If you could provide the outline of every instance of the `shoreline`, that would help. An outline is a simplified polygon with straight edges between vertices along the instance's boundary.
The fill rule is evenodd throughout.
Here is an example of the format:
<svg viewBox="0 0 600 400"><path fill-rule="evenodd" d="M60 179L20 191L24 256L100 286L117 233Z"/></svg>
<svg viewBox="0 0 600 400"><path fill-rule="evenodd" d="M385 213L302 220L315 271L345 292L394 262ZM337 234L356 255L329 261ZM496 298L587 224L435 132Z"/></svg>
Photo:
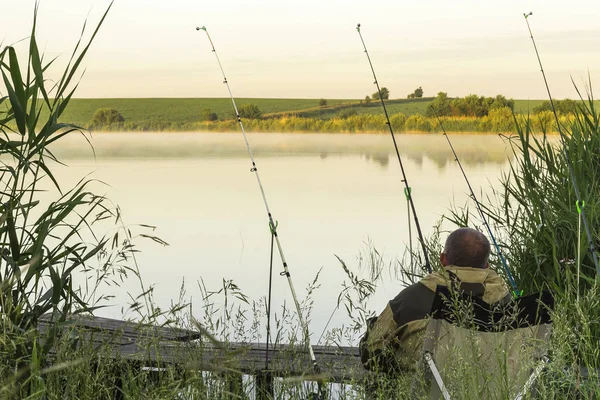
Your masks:
<svg viewBox="0 0 600 400"><path fill-rule="evenodd" d="M113 135L126 133L131 134L199 134L203 135L208 134L212 134L216 135L223 134L233 134L242 133L241 130L226 130L222 131L210 130L171 130L167 129L161 130L128 130L126 129L104 130L82 129L92 134L107 135ZM374 131L352 132L334 132L304 131L292 131L284 132L278 131L270 132L245 130L247 134L258 135L332 135L336 136L345 135L351 136L358 135L370 136L377 135L389 135L390 131ZM448 131L448 135L473 135L477 136L486 135L516 135L514 131L509 132L503 131L494 132L484 131ZM443 131L401 131L399 132L394 132L394 135L405 135L426 136L443 135ZM548 132L547 135L558 135L558 132Z"/></svg>

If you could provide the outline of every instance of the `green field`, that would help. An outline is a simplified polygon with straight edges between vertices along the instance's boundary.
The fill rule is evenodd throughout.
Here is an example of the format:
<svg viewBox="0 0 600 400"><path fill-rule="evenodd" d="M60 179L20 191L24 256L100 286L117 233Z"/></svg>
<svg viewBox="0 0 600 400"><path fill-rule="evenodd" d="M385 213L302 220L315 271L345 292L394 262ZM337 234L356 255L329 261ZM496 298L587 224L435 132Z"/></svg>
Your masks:
<svg viewBox="0 0 600 400"><path fill-rule="evenodd" d="M114 108L122 114L126 121L135 122L143 125L166 124L185 124L199 121L202 110L208 108L217 114L220 119L232 119L234 115L230 99L226 98L142 98L138 99L124 98L116 99L72 99L62 118L63 122L67 122L82 125L88 124L96 110L103 107ZM246 103L255 103L264 114L282 112L292 112L318 106L319 99L272 99L238 98L235 103L239 106ZM328 105L336 105L342 103L352 102L356 104L357 100L327 99Z"/></svg>
<svg viewBox="0 0 600 400"><path fill-rule="evenodd" d="M115 109L121 113L127 122L133 122L140 125L182 125L199 121L202 110L207 108L216 113L220 120L233 119L234 115L230 99L226 98L117 98L115 99L73 99L63 116L62 121L82 126L89 124L96 109L107 107ZM359 100L353 99L327 99L327 107L318 107L319 99L237 98L235 103L239 106L248 103L254 103L260 108L265 117L273 117L285 114L293 114L307 118L328 119L338 116L348 109L355 110L357 114L381 114L382 110L379 101L373 101L368 105L360 104ZM407 115L412 115L416 113L424 114L431 97L411 100L401 99L386 102L390 114L402 112Z"/></svg>
<svg viewBox="0 0 600 400"><path fill-rule="evenodd" d="M328 119L341 116L351 110L357 114L383 114L383 112L380 101L372 100L370 104L366 105L357 101L347 100L349 102L328 107L315 107L305 111L297 112L299 116L307 118ZM408 116L418 113L424 115L427 107L432 98L422 98L420 99L395 99L386 101L386 107L389 114L402 113Z"/></svg>
<svg viewBox="0 0 600 400"><path fill-rule="evenodd" d="M199 122L202 110L207 108L218 115L219 120L234 119L234 113L229 98L117 98L113 99L72 99L61 120L81 126L87 126L90 122L95 111L101 108L114 108L124 117L126 122L132 123L138 126L171 126L175 127L193 123ZM381 104L377 101L372 101L370 105L361 104L359 100L353 99L327 99L327 106L323 107L318 106L320 99L238 98L235 103L239 106L248 103L254 103L261 109L265 118L281 116L285 114L318 119L329 119L343 115L346 110L351 109L358 114L382 114ZM389 114L403 113L409 116L417 113L424 114L427 106L431 98L390 100L386 102Z"/></svg>
<svg viewBox="0 0 600 400"><path fill-rule="evenodd" d="M527 114L528 112L533 113L533 108L534 108L540 105L545 101L548 101L546 100L515 100L514 111L517 113Z"/></svg>

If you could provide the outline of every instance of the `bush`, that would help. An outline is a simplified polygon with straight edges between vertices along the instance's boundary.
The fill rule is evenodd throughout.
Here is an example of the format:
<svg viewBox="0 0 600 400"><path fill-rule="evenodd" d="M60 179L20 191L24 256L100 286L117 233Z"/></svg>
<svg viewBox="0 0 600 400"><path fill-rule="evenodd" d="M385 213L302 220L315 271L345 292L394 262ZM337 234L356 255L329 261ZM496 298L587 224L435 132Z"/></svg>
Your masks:
<svg viewBox="0 0 600 400"><path fill-rule="evenodd" d="M390 122L392 126L393 130L400 131L404 130L406 121L407 119L406 115L402 113L395 113L397 114L393 114L390 118Z"/></svg>
<svg viewBox="0 0 600 400"><path fill-rule="evenodd" d="M207 108L203 110L201 114L201 120L204 121L214 121L218 120L218 115L210 110L210 109Z"/></svg>
<svg viewBox="0 0 600 400"><path fill-rule="evenodd" d="M381 98L385 100L388 99L390 94L389 89L385 88L387 87L382 87L380 88L381 94ZM371 96L373 100L380 100L380 96L379 92L375 92Z"/></svg>
<svg viewBox="0 0 600 400"><path fill-rule="evenodd" d="M260 119L262 115L262 113L257 105L256 105L252 103L247 103L249 104L244 104L239 107L238 111L241 118L254 119Z"/></svg>
<svg viewBox="0 0 600 400"><path fill-rule="evenodd" d="M510 132L514 131L514 124L513 111L508 107L503 107L490 110L488 117L491 123L492 130L499 132Z"/></svg>
<svg viewBox="0 0 600 400"><path fill-rule="evenodd" d="M114 124L123 123L125 120L123 116L116 110L111 108L100 108L94 113L92 119L90 123L93 127L98 127L109 126Z"/></svg>
<svg viewBox="0 0 600 400"><path fill-rule="evenodd" d="M369 105L371 103L371 99L370 96L366 95L368 96L365 96L364 103L365 105Z"/></svg>
<svg viewBox="0 0 600 400"><path fill-rule="evenodd" d="M406 130L411 131L419 131L428 132L431 130L431 126L430 121L426 119L426 118L419 114L415 114L406 119L405 126Z"/></svg>
<svg viewBox="0 0 600 400"><path fill-rule="evenodd" d="M555 121L553 111L542 111L534 115L532 119L531 124L535 131L542 132L548 132L552 130L553 125Z"/></svg>
<svg viewBox="0 0 600 400"><path fill-rule="evenodd" d="M429 105L427 108L426 115L429 117L436 117L447 116L451 115L452 111L449 98L448 99L447 93L443 92L439 92L436 97Z"/></svg>
<svg viewBox="0 0 600 400"><path fill-rule="evenodd" d="M418 88L414 90L414 92L407 95L407 98L411 99L414 98L422 98L423 96L423 91L422 87L418 87Z"/></svg>
<svg viewBox="0 0 600 400"><path fill-rule="evenodd" d="M319 106L323 107L326 106L327 106L327 100L323 98L322 97L319 101Z"/></svg>

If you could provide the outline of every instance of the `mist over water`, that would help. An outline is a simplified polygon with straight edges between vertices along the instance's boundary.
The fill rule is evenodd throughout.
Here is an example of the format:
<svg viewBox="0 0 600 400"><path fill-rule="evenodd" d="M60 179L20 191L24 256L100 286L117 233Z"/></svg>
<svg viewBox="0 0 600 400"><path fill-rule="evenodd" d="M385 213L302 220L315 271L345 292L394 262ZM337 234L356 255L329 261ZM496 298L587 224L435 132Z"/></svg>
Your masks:
<svg viewBox="0 0 600 400"><path fill-rule="evenodd" d="M156 226L154 233L170 244L166 248L148 240L136 241L141 253L136 255L145 284L155 286L155 300L164 309L178 298L183 280L186 288L185 299L192 301L194 314L201 314L201 301L198 283L201 279L208 289L219 290L223 279L233 279L252 301L267 295L270 247L270 235L266 213L241 134L210 133L100 133L91 136L96 156L82 136L72 136L53 148L53 153L69 167L56 166L56 177L65 189L70 187L87 174L109 185L95 184L95 189L119 205L126 225L145 224ZM373 245L388 262L402 256L408 243L407 208L401 174L389 135L309 134L250 134L249 138L273 216L279 223L278 230L296 290L302 300L306 295L306 289L320 270L319 287L313 294L314 304L310 329L318 338L335 306L345 275L335 254L357 273L358 257ZM467 187L443 135L426 135L398 135L397 139L423 232L426 236L452 203L472 206L467 195ZM494 135L454 135L451 139L476 193L496 185L510 155L505 141ZM139 293L139 286L131 280L118 287L106 288L113 295L112 306L99 310L98 314L118 318L129 300L126 292ZM273 308L276 312L284 302L293 307L287 280L279 276L282 266L276 255L273 282ZM401 288L401 284L385 272L385 278L369 306L378 313ZM336 312L329 328L349 322L344 310ZM418 247L413 226L413 247Z"/></svg>

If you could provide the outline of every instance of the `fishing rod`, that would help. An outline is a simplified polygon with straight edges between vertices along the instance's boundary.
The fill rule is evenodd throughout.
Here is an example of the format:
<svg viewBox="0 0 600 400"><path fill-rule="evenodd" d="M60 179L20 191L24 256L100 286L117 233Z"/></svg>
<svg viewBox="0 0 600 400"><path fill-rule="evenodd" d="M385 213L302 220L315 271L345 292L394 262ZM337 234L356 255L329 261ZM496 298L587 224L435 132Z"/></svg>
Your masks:
<svg viewBox="0 0 600 400"><path fill-rule="evenodd" d="M314 373L320 375L320 369L315 356L313 348L310 342L310 333L306 322L303 317L301 307L297 297L296 293L286 259L284 255L277 230L277 226L270 210L262 183L259 175L258 170L237 106L223 68L211 38L205 26L195 28L198 31L203 30L206 34L216 58L223 76L223 83L226 85L237 120L241 129L246 146L252 165L250 171L254 173L262 196L263 201L268 217L269 227L276 244L283 266L283 271L279 274L286 277L289 285L295 307L298 314L299 322L309 349L309 353ZM318 380L319 394L324 394L324 390L322 386L322 382Z"/></svg>
<svg viewBox="0 0 600 400"><path fill-rule="evenodd" d="M600 269L597 255L593 239L584 208L586 202L582 201L579 189L575 176L572 164L567 152L566 145L566 140L560 124L555 106L551 94L548 83L537 47L529 23L528 17L532 15L532 12L522 14L526 22L535 51L550 102L562 145L562 152L568 166L570 177L574 190L576 198L576 205L578 212L581 216L588 240L589 248L592 255L597 274L597 276L600 276Z"/></svg>
<svg viewBox="0 0 600 400"><path fill-rule="evenodd" d="M266 313L267 313L266 341L265 362L264 374L259 374L256 379L262 380L263 384L262 387L267 388L267 392L272 398L273 394L273 376L270 371L270 360L269 356L270 348L271 331L270 327L271 319L271 310L272 288L273 269L274 247L274 235L271 230L270 252L269 273L268 296Z"/></svg>
<svg viewBox="0 0 600 400"><path fill-rule="evenodd" d="M513 290L513 296L517 298L522 295L522 291L519 292L515 281L508 267L505 257L504 257L500 247L497 242L481 206L481 205L476 196L460 160L439 116L435 110L433 110L436 118L450 147L456 162L459 167L462 174L469 189L471 197L475 203L481 217L501 261L512 288Z"/></svg>
<svg viewBox="0 0 600 400"><path fill-rule="evenodd" d="M379 84L376 76L375 71L360 30L361 25L358 23L356 29L359 35L373 75L374 80L384 112L387 126L388 126L393 142L395 150L399 163L403 178L402 181L405 186L405 194L410 204L419 240L424 256L427 270L430 274L432 270L429 260L426 245L423 237L418 218L414 203L412 198L411 191L404 168L395 137Z"/></svg>

